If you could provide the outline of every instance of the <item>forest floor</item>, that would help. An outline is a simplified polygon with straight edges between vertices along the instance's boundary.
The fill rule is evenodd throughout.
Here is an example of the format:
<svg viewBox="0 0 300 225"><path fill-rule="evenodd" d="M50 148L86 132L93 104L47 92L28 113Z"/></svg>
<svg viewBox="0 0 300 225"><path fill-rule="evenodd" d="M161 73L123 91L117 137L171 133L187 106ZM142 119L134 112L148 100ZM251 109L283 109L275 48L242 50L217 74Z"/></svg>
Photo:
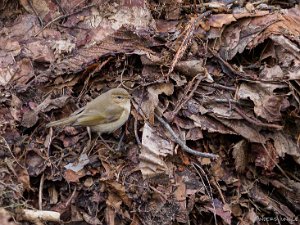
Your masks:
<svg viewBox="0 0 300 225"><path fill-rule="evenodd" d="M232 224L246 225L257 224L299 224L300 206L300 11L299 1L261 0L246 1L238 0L199 1L177 0L79 0L72 1L34 0L0 1L0 225L33 224L68 224L72 225L97 224L119 225ZM102 93L114 87L124 87L132 96L131 116L124 126L111 134L104 134L101 139L94 133L90 139L85 127L73 126L45 128L49 122L66 117ZM118 145L123 133L125 139Z"/></svg>

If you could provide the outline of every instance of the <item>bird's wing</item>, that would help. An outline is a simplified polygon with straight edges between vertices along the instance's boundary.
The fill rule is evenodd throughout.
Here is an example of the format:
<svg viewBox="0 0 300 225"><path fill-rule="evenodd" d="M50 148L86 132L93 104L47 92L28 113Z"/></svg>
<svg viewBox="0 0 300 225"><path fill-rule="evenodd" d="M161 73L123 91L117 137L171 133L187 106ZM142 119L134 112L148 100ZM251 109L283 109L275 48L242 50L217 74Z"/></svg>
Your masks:
<svg viewBox="0 0 300 225"><path fill-rule="evenodd" d="M87 110L82 112L78 118L75 124L75 125L88 126L94 126L94 125L110 123L118 120L121 116L124 111L122 107L114 105L113 107L109 106L104 109L98 110Z"/></svg>

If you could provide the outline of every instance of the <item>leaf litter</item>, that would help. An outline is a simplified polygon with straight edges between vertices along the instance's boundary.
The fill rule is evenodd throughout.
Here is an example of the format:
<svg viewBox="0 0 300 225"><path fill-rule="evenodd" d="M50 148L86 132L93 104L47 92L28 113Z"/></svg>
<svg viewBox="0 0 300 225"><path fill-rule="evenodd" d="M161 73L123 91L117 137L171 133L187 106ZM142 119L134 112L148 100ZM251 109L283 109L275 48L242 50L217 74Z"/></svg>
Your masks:
<svg viewBox="0 0 300 225"><path fill-rule="evenodd" d="M41 1L4 1L0 7L0 224L6 225L23 224L147 224L298 224L300 211L300 112L300 8L296 1L175 1L171 0L147 1L55 1L45 0ZM118 86L127 89L133 96L131 117L122 129L125 133L123 141L119 142L122 136L121 129L101 138L94 134L90 140L87 131L80 127L62 127L46 129L46 123L69 115L105 91Z"/></svg>

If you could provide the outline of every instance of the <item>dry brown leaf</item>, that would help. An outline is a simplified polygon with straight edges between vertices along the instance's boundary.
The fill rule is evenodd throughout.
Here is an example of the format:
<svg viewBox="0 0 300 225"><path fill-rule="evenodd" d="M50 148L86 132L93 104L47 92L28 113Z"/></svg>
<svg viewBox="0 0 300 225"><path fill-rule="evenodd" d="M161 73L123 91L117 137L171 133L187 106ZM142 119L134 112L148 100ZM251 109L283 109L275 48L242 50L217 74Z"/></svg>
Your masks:
<svg viewBox="0 0 300 225"><path fill-rule="evenodd" d="M269 141L267 141L266 144L262 145L256 144L252 144L251 149L252 147L252 156L256 157L255 158L254 160L256 166L261 167L268 171L272 171L278 162L279 161L279 157L273 144Z"/></svg>
<svg viewBox="0 0 300 225"><path fill-rule="evenodd" d="M261 134L260 133L260 128L251 124L243 120L232 120L216 118L219 121L226 126L235 132L235 134L241 135L243 137L247 140L251 142L258 143L264 143L266 142L266 138Z"/></svg>
<svg viewBox="0 0 300 225"><path fill-rule="evenodd" d="M235 160L235 167L237 171L237 172L241 173L245 172L245 170L248 164L248 157L249 145L246 140L241 140L233 146L233 150L232 153Z"/></svg>
<svg viewBox="0 0 300 225"><path fill-rule="evenodd" d="M133 93L134 98L136 103L141 105L141 109L143 114L145 114L146 118L149 119L150 123L153 124L154 122L154 112L159 103L159 99L158 96L162 94L171 95L173 94L174 90L174 85L170 83L162 83L164 84L160 84L149 86L144 94L144 96L141 96L141 91L139 90ZM138 106L135 107L138 108Z"/></svg>
<svg viewBox="0 0 300 225"><path fill-rule="evenodd" d="M190 61L180 61L176 64L175 69L184 75L188 77L194 77L198 75L206 76L205 72L205 68L203 66L203 60L192 60Z"/></svg>
<svg viewBox="0 0 300 225"><path fill-rule="evenodd" d="M253 211L255 210L252 207L247 213L246 215L241 222L240 225L251 225L256 223L259 219L259 217L257 213ZM262 217L261 219L263 219Z"/></svg>
<svg viewBox="0 0 300 225"><path fill-rule="evenodd" d="M108 197L106 201L106 204L110 207L114 209L115 209L115 210L117 213L120 209L120 207L122 203L122 201L119 196L113 193L109 193Z"/></svg>
<svg viewBox="0 0 300 225"><path fill-rule="evenodd" d="M202 130L206 130L209 132L213 133L215 132L223 134L236 134L235 132L228 128L218 121L213 119L208 116L204 115L205 116L199 115L194 114L189 116L189 118L193 120L195 126L201 128Z"/></svg>
<svg viewBox="0 0 300 225"><path fill-rule="evenodd" d="M264 193L264 192L259 186L255 185L250 189L249 196L253 201L258 203L264 206L267 210L272 212L276 214L274 215L279 215L285 218L290 221L294 221L296 217L295 216L295 215L288 207L284 205L280 202L271 198L269 195L269 193Z"/></svg>
<svg viewBox="0 0 300 225"><path fill-rule="evenodd" d="M76 162L70 163L64 166L67 170L71 170L76 173L83 169L84 167L85 166L90 163L90 161L87 155L88 154L82 153L84 154L81 154Z"/></svg>
<svg viewBox="0 0 300 225"><path fill-rule="evenodd" d="M68 183L74 182L72 183L78 183L80 178L84 177L86 175L85 171L81 170L82 171L75 172L71 170L67 170L65 171L63 176Z"/></svg>
<svg viewBox="0 0 300 225"><path fill-rule="evenodd" d="M220 200L216 199L213 200L214 207L206 205L205 204L205 208L209 210L210 212L214 213L219 216L221 217L225 224L229 224L230 225L231 223L232 218L231 213L229 207L226 207L226 204L223 204Z"/></svg>
<svg viewBox="0 0 300 225"><path fill-rule="evenodd" d="M236 21L236 19L233 14L215 14L210 16L207 22L208 25L213 27L220 28L231 23Z"/></svg>
<svg viewBox="0 0 300 225"><path fill-rule="evenodd" d="M45 163L45 159L40 155L42 155L41 152L39 152L41 149L37 150L31 150L27 152L26 157L26 162L25 160L27 170L29 174L29 176L33 176L35 177L41 174L45 169L47 165Z"/></svg>
<svg viewBox="0 0 300 225"><path fill-rule="evenodd" d="M50 96L48 96L44 101L30 111L26 113L24 113L22 120L22 126L29 128L35 125L37 122L39 118L38 115L40 112L45 112L50 111L50 110L55 108L59 108L66 104L67 100L68 100L69 96L64 96L54 99L50 99Z"/></svg>
<svg viewBox="0 0 300 225"><path fill-rule="evenodd" d="M284 90L287 86L283 84L263 83L259 82L249 83L251 82L245 83L244 81L238 88L236 94L236 98L245 100L250 99L255 103L254 111L256 115L267 120L269 122L275 122L281 120L281 110L285 110L289 106L289 102L287 101L287 97L284 95L276 95L275 90L277 91Z"/></svg>
<svg viewBox="0 0 300 225"><path fill-rule="evenodd" d="M179 176L175 176L176 184L176 190L174 191L174 195L176 199L179 204L180 209L176 216L176 220L181 223L186 223L188 219L188 213L186 207L186 185L183 180L183 177Z"/></svg>
<svg viewBox="0 0 300 225"><path fill-rule="evenodd" d="M201 139L203 139L203 134L201 129L197 127L195 128L193 128L189 130L188 131L185 138L187 140L191 140L195 141Z"/></svg>
<svg viewBox="0 0 300 225"><path fill-rule="evenodd" d="M91 216L87 213L83 211L81 211L82 216L85 222L89 223L87 224L96 225L101 225L103 224L97 217L93 216Z"/></svg>
<svg viewBox="0 0 300 225"><path fill-rule="evenodd" d="M5 209L1 207L0 210L0 224L3 225L18 225L14 222L13 221L12 214L11 216L9 212L10 211L8 211Z"/></svg>
<svg viewBox="0 0 300 225"><path fill-rule="evenodd" d="M291 136L282 132L275 132L275 133L267 135L265 136L268 138L274 141L274 146L279 157L284 157L286 153L287 154L293 157L295 161L299 164L300 164L300 148L292 138Z"/></svg>
<svg viewBox="0 0 300 225"><path fill-rule="evenodd" d="M140 161L139 168L140 168L144 178L151 177L156 175L160 173L164 173L169 174L170 170L167 165L163 158L168 155L173 155L174 146L174 142L162 138L156 130L152 128L146 123L143 130L142 145L141 153L139 156Z"/></svg>
<svg viewBox="0 0 300 225"><path fill-rule="evenodd" d="M21 183L26 190L30 191L31 189L30 182L30 178L28 172L26 168L22 168L19 166L15 169L19 183Z"/></svg>
<svg viewBox="0 0 300 225"><path fill-rule="evenodd" d="M112 209L114 208L108 207L105 210L105 220L108 225L116 225L115 220L116 214L115 210Z"/></svg>
<svg viewBox="0 0 300 225"><path fill-rule="evenodd" d="M58 200L59 194L55 186L52 186L48 188L48 192L50 200L50 204L54 204L53 205L58 203Z"/></svg>
<svg viewBox="0 0 300 225"><path fill-rule="evenodd" d="M31 59L36 62L51 63L52 63L55 61L55 57L53 52L50 47L46 41L42 41L38 40L39 41L34 41L27 44L25 48L23 49L24 53L24 57Z"/></svg>
<svg viewBox="0 0 300 225"><path fill-rule="evenodd" d="M119 198L126 206L131 207L132 201L127 195L125 189L125 187L121 184L115 181L107 181L105 182L109 187L111 192L115 194L117 196L113 196L112 194L112 199L114 199L114 201L112 202L116 203L115 200L117 198ZM115 204L111 205L114 206L114 205ZM117 209L119 208L114 208ZM118 204L119 206L119 203Z"/></svg>
<svg viewBox="0 0 300 225"><path fill-rule="evenodd" d="M16 95L12 94L11 104L10 111L12 116L15 120L19 122L21 119L21 114L22 102Z"/></svg>

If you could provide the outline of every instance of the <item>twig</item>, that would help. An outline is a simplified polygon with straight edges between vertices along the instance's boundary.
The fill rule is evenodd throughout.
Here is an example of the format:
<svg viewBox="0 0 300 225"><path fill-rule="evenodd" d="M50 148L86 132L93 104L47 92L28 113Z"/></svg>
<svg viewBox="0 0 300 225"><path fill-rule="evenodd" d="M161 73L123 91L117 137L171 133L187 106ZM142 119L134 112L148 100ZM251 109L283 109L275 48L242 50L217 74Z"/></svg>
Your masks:
<svg viewBox="0 0 300 225"><path fill-rule="evenodd" d="M7 188L11 189L13 192L21 192L13 187L16 185L8 184L7 184L0 180L0 184Z"/></svg>
<svg viewBox="0 0 300 225"><path fill-rule="evenodd" d="M60 222L60 212L50 211L34 210L26 209L22 209L20 215L23 220L34 222L36 224L44 224L39 221L45 221ZM41 223L38 223L39 222Z"/></svg>
<svg viewBox="0 0 300 225"><path fill-rule="evenodd" d="M184 100L186 96L187 96L189 91L191 91L191 90L193 83L198 76L194 76L192 80L189 83L185 89L184 93L180 99L178 100L178 104L175 106L173 111L172 114L174 114L174 117L182 107L186 101Z"/></svg>
<svg viewBox="0 0 300 225"><path fill-rule="evenodd" d="M63 13L64 14L66 14L66 12L62 6L61 7L60 1L56 0L55 1L58 6L60 11L61 10Z"/></svg>
<svg viewBox="0 0 300 225"><path fill-rule="evenodd" d="M39 197L38 201L39 205L39 210L42 210L42 204L43 192L44 178L44 173L43 173L40 180L39 191Z"/></svg>
<svg viewBox="0 0 300 225"><path fill-rule="evenodd" d="M183 33L187 32L186 33L180 46L176 53L166 76L169 76L174 69L177 63L181 58L184 54L188 46L188 44L193 36L194 30L195 32L196 23L201 19L211 14L213 12L211 11L206 11L198 17L196 18L191 18L190 22L189 23L186 27Z"/></svg>
<svg viewBox="0 0 300 225"><path fill-rule="evenodd" d="M193 36L193 31L194 33L196 20L195 18L191 18L191 20L190 22L185 29L185 31L186 33L180 46L176 53L166 76L169 76L174 69L174 68L177 63L181 58L184 54L187 48L192 36Z"/></svg>
<svg viewBox="0 0 300 225"><path fill-rule="evenodd" d="M235 0L227 0L223 3L219 3L218 6L219 7L214 7L213 1L211 4L210 2L206 3L201 2L201 4L195 4L195 1L193 5L189 4L191 3L181 6L184 9L190 9L192 7L196 8L200 8L202 9L204 7L216 9L222 8L231 4L237 1Z"/></svg>
<svg viewBox="0 0 300 225"><path fill-rule="evenodd" d="M62 15L57 17L51 21L46 24L39 32L34 35L35 37L37 36L44 30L53 23L60 20L68 17L79 13L85 10L86 9L90 8L96 5L94 2L93 4L91 4L80 9L74 12L70 13L66 15Z"/></svg>
<svg viewBox="0 0 300 225"><path fill-rule="evenodd" d="M95 67L92 72L91 71L86 79L85 79L83 88L82 89L80 93L77 98L78 100L79 101L82 97L84 94L87 89L88 91L89 80L90 82L91 77L93 77L95 73L100 71L112 58L113 57L109 57L108 59L104 61L100 64ZM88 71L86 71L82 74L86 74L84 73Z"/></svg>
<svg viewBox="0 0 300 225"><path fill-rule="evenodd" d="M226 204L226 202L223 194L219 184L218 181L217 183L214 177L212 183L214 185L219 193L220 196L223 203L224 204Z"/></svg>
<svg viewBox="0 0 300 225"><path fill-rule="evenodd" d="M204 83L201 85L215 88L218 88L231 91L236 91L236 88L232 87L230 87L218 84L212 83L213 84L208 83Z"/></svg>
<svg viewBox="0 0 300 225"><path fill-rule="evenodd" d="M141 142L138 136L137 125L137 120L135 117L134 124L134 130L135 138L137 142L138 146L141 146Z"/></svg>
<svg viewBox="0 0 300 225"><path fill-rule="evenodd" d="M213 55L215 57L227 68L230 72L243 78L250 78L250 76L248 76L236 70L226 61L216 52L213 50L209 48L208 48L209 50Z"/></svg>
<svg viewBox="0 0 300 225"><path fill-rule="evenodd" d="M133 88L128 87L124 84L123 77L125 71L128 66L128 61L127 59L124 63L124 66L122 71L120 75L120 85L117 85L120 86L121 85L123 87L127 90L133 91Z"/></svg>
<svg viewBox="0 0 300 225"><path fill-rule="evenodd" d="M209 102L223 103L236 104L242 106L251 107L251 104L249 103L244 102L240 102L236 100L232 99L213 98L211 97L205 96L204 97L202 93L199 93L195 92L195 94L197 94L201 95L201 99L200 97L194 97L194 99L200 102L211 103Z"/></svg>
<svg viewBox="0 0 300 225"><path fill-rule="evenodd" d="M269 158L276 166L283 175L284 176L289 180L291 179L289 177L285 172L273 158L265 145L265 144L262 143L262 145Z"/></svg>
<svg viewBox="0 0 300 225"><path fill-rule="evenodd" d="M155 192L161 195L164 199L164 200L168 200L168 197L162 192L153 187L154 186L149 185L150 189L151 189Z"/></svg>
<svg viewBox="0 0 300 225"><path fill-rule="evenodd" d="M212 204L214 211L214 220L216 225L219 223L217 223L216 210L215 204L214 202L212 192L213 194L212 190L212 186L211 188L210 182L207 176L207 175L201 166L197 163L192 163L192 165L196 171L200 178L208 195L211 199ZM209 190L207 188L201 175L197 169L195 168L197 167L205 177L206 180L208 184Z"/></svg>
<svg viewBox="0 0 300 225"><path fill-rule="evenodd" d="M39 21L41 26L43 26L43 21L42 20L35 9L33 5L32 0L28 0L28 2L34 13L37 17Z"/></svg>
<svg viewBox="0 0 300 225"><path fill-rule="evenodd" d="M164 126L170 133L173 137L175 139L176 143L180 145L183 150L189 153L197 156L209 158L215 159L219 156L211 153L205 153L196 151L188 147L178 136L173 130L169 124L163 119L157 115L155 113L155 116Z"/></svg>
<svg viewBox="0 0 300 225"><path fill-rule="evenodd" d="M254 125L263 127L272 128L279 130L280 130L284 127L279 125L274 124L270 124L264 123L260 121L253 119L249 117L240 109L236 106L233 106L232 108L247 121L250 123L254 124Z"/></svg>
<svg viewBox="0 0 300 225"><path fill-rule="evenodd" d="M179 103L171 113L170 121L172 121L177 114L181 109L193 96L198 86L202 80L198 78L193 88L190 92L187 97L182 100L180 104ZM185 95L183 96L187 96L186 95L188 91L187 91ZM194 79L198 77L197 75ZM190 88L189 86L188 89Z"/></svg>
<svg viewBox="0 0 300 225"><path fill-rule="evenodd" d="M6 146L11 155L15 161L21 168L25 169L25 167L19 163L19 162L12 151L8 143L4 137L0 136L4 142L4 143ZM1 140L0 142L1 144ZM15 173L14 175L16 175Z"/></svg>
<svg viewBox="0 0 300 225"><path fill-rule="evenodd" d="M137 130L137 122L138 122L136 118L135 117L134 124L134 131L136 140L139 147L142 145L142 144L139 138ZM143 115L141 113L142 109L141 111L141 105L143 101L144 97L144 93L145 89L143 87L141 95L142 96L140 102L138 104L137 112L139 115Z"/></svg>

